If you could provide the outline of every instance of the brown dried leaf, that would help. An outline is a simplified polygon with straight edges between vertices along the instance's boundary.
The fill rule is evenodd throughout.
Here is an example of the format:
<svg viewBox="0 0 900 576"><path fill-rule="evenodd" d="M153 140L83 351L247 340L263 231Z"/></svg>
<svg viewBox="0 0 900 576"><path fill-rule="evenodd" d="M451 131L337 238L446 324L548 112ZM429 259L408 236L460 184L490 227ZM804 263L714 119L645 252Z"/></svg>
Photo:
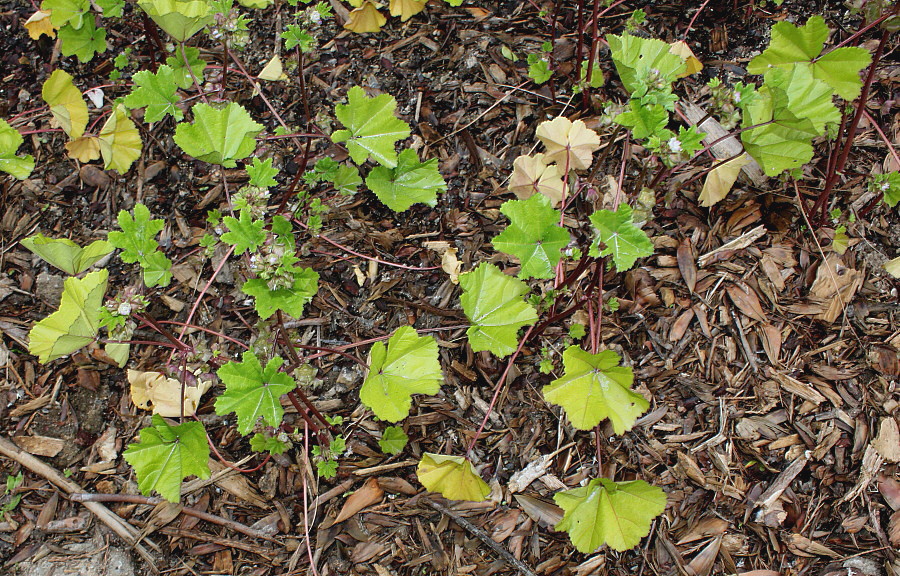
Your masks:
<svg viewBox="0 0 900 576"><path fill-rule="evenodd" d="M782 338L781 331L776 327L768 323L764 323L756 326L765 352L770 362L775 365L779 365L780 351L781 353Z"/></svg>
<svg viewBox="0 0 900 576"><path fill-rule="evenodd" d="M514 497L525 513L533 520L546 527L554 527L562 520L563 514L563 510L553 504L522 494L515 494Z"/></svg>
<svg viewBox="0 0 900 576"><path fill-rule="evenodd" d="M384 493L376 478L370 477L365 482L362 488L353 493L346 501L340 512L334 522L336 524L345 520L351 517L365 508L381 501L383 497Z"/></svg>
<svg viewBox="0 0 900 576"><path fill-rule="evenodd" d="M799 534L793 533L786 538L787 547L796 555L806 557L825 556L838 559L841 555L825 546L809 539Z"/></svg>
<svg viewBox="0 0 900 576"><path fill-rule="evenodd" d="M47 457L56 457L65 446L66 442L62 439L43 436L18 436L12 438L13 442L21 449L33 455Z"/></svg>
<svg viewBox="0 0 900 576"><path fill-rule="evenodd" d="M900 461L900 430L896 421L893 417L889 416L881 420L878 434L872 442L872 446L884 460L892 463Z"/></svg>
<svg viewBox="0 0 900 576"><path fill-rule="evenodd" d="M829 254L826 259L819 267L814 281L810 289L809 300L820 305L822 310L814 317L833 323L842 313L852 300L856 292L862 284L864 279L862 273L845 265L838 254Z"/></svg>
<svg viewBox="0 0 900 576"><path fill-rule="evenodd" d="M697 279L697 268L692 245L689 238L684 238L679 244L677 251L677 262L679 270L685 283L689 290L693 293L695 290Z"/></svg>
<svg viewBox="0 0 900 576"><path fill-rule="evenodd" d="M694 316L694 312L693 309L686 309L679 317L672 326L669 335L669 340L673 342L679 341L685 334Z"/></svg>
<svg viewBox="0 0 900 576"><path fill-rule="evenodd" d="M731 300L741 311L747 317L763 322L767 322L767 317L761 306L758 298L754 292L748 288L746 290L737 285L733 285L726 286L726 290Z"/></svg>

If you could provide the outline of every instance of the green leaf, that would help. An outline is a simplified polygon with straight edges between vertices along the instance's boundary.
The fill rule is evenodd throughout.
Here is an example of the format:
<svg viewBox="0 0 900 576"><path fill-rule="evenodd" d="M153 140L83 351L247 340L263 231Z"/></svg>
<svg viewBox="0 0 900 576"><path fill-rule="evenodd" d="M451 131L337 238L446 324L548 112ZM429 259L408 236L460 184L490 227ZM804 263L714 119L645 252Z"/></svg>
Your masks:
<svg viewBox="0 0 900 576"><path fill-rule="evenodd" d="M409 415L412 394L437 394L443 381L443 376L438 358L438 344L432 336L419 336L411 326L403 326L395 331L388 341L387 347L382 341L374 343L370 352L369 367L368 373L360 391L360 399L380 419L391 422L397 422Z"/></svg>
<svg viewBox="0 0 900 576"><path fill-rule="evenodd" d="M49 238L40 233L34 236L22 240L21 244L50 264L70 275L77 275L86 270L116 248L107 241L99 240L94 242L83 248L71 240L63 238L59 239Z"/></svg>
<svg viewBox="0 0 900 576"><path fill-rule="evenodd" d="M773 68L765 74L765 83L751 103L744 108L743 127L762 125L742 132L741 138L747 152L756 159L767 175L776 176L784 171L798 168L813 159L812 139L824 134L826 125L839 122L841 115L832 102L831 89L824 83L814 78L808 68L796 67L791 69Z"/></svg>
<svg viewBox="0 0 900 576"><path fill-rule="evenodd" d="M179 43L183 43L207 25L213 22L215 15L210 4L204 0L192 0L188 1L176 0L139 0L138 4L147 14L151 19Z"/></svg>
<svg viewBox="0 0 900 576"><path fill-rule="evenodd" d="M96 0L96 4L100 9L104 17L122 18L125 4L125 0Z"/></svg>
<svg viewBox="0 0 900 576"><path fill-rule="evenodd" d="M34 167L34 159L32 155L16 156L16 152L23 142L22 136L4 120L0 118L0 171L5 172L20 180L26 179L31 173Z"/></svg>
<svg viewBox="0 0 900 576"><path fill-rule="evenodd" d="M642 80L646 79L653 71L662 79L671 84L683 72L686 66L684 61L678 56L670 52L671 46L662 40L636 37L626 33L621 36L607 35L607 39L616 68L625 88L632 94L638 90Z"/></svg>
<svg viewBox="0 0 900 576"><path fill-rule="evenodd" d="M100 151L103 157L106 169L115 169L121 174L125 174L133 163L140 157L142 146L140 135L124 105L116 104L107 120L99 132L99 141Z"/></svg>
<svg viewBox="0 0 900 576"><path fill-rule="evenodd" d="M404 449L408 442L408 437L401 426L388 426L385 430L378 442L381 449L384 453L395 455L400 453Z"/></svg>
<svg viewBox="0 0 900 576"><path fill-rule="evenodd" d="M280 397L297 387L295 381L287 374L278 371L284 361L281 357L271 358L264 369L253 352L248 351L243 353L241 362L229 362L217 370L217 374L226 386L226 391L216 399L215 408L218 415L223 416L233 412L237 415L239 433L247 435L261 419L274 428L280 425L283 417L283 409L280 402Z"/></svg>
<svg viewBox="0 0 900 576"><path fill-rule="evenodd" d="M875 174L873 180L869 187L876 193L880 192L883 193L883 201L890 207L895 207L900 201L900 172L895 171L884 174Z"/></svg>
<svg viewBox="0 0 900 576"><path fill-rule="evenodd" d="M64 56L70 56L75 55L82 64L88 62L94 57L95 53L101 53L107 51L106 34L105 29L96 27L93 16L85 19L82 27L77 29L68 24L59 29L60 49Z"/></svg>
<svg viewBox="0 0 900 576"><path fill-rule="evenodd" d="M299 45L301 52L305 53L310 52L315 45L316 38L310 34L297 24L288 24L285 28L281 35L285 42L285 49L288 51Z"/></svg>
<svg viewBox="0 0 900 576"><path fill-rule="evenodd" d="M113 231L108 234L108 241L117 248L122 249L120 256L121 260L126 263L139 263L144 271L144 282L147 287L160 286L167 287L171 280L171 262L163 253L158 251L158 245L154 237L164 228L164 221L160 219L151 220L149 209L144 205L139 203L134 206L134 216L124 210L120 211L118 215L118 223L122 231Z"/></svg>
<svg viewBox="0 0 900 576"><path fill-rule="evenodd" d="M629 108L614 118L614 122L631 129L634 137L638 139L644 139L656 134L665 128L669 120L669 114L661 104L645 105L635 98L629 101Z"/></svg>
<svg viewBox="0 0 900 576"><path fill-rule="evenodd" d="M337 169L331 180L330 180L336 191L342 194L349 195L355 194L358 190L359 186L363 181L356 167L341 164Z"/></svg>
<svg viewBox="0 0 900 576"><path fill-rule="evenodd" d="M640 394L631 390L633 382L632 368L619 366L620 358L614 351L606 350L596 354L591 354L574 345L567 348L563 354L564 375L544 387L542 392L547 401L563 407L569 420L574 427L581 430L589 430L608 417L616 434L621 434L631 429L637 419L649 406L649 402Z"/></svg>
<svg viewBox="0 0 900 576"><path fill-rule="evenodd" d="M423 203L432 206L436 206L437 192L446 190L447 185L437 169L437 159L431 159L424 163L419 162L417 151L405 148L399 155L398 162L395 168L388 168L381 166L373 168L366 179L366 184L385 205L397 212L406 211L412 204Z"/></svg>
<svg viewBox="0 0 900 576"><path fill-rule="evenodd" d="M815 78L825 82L835 94L847 100L853 100L859 95L862 83L858 72L871 62L871 56L865 49L857 47L845 47L836 49L820 57L824 44L830 32L823 17L816 15L809 18L806 24L800 27L786 21L777 22L773 27L769 48L749 62L747 69L750 74L765 74L770 67L778 67L789 70L796 66L807 68Z"/></svg>
<svg viewBox="0 0 900 576"><path fill-rule="evenodd" d="M284 288L271 289L267 281L260 278L251 279L245 282L241 289L246 294L255 297L254 306L261 319L266 320L279 309L296 319L302 317L305 304L311 300L318 290L319 274L310 268L295 268L293 285L290 289Z"/></svg>
<svg viewBox="0 0 900 576"><path fill-rule="evenodd" d="M240 220L230 216L223 217L223 221L230 231L222 235L221 240L235 247L234 251L235 255L242 255L246 250L255 251L266 240L266 233L262 230L265 223L263 220L253 220L249 210L245 209L240 211Z"/></svg>
<svg viewBox="0 0 900 576"><path fill-rule="evenodd" d="M288 448L287 444L278 438L272 436L268 436L261 433L257 433L250 439L250 445L253 450L257 452L268 452L271 454L283 454Z"/></svg>
<svg viewBox="0 0 900 576"><path fill-rule="evenodd" d="M494 248L502 252L516 256L521 262L520 278L537 278L548 279L554 277L554 270L561 257L561 250L568 244L570 237L569 232L559 226L560 212L552 208L549 199L538 193L525 200L511 200L504 203L499 210L511 220L509 226L492 241Z"/></svg>
<svg viewBox="0 0 900 576"><path fill-rule="evenodd" d="M355 86L348 91L348 104L340 104L335 107L335 115L346 128L332 133L332 139L335 143L346 142L349 153L353 161L358 164L364 163L370 156L381 165L391 169L397 166L397 156L394 146L395 142L407 138L410 134L409 125L395 116L396 101L391 95L383 94L369 99L361 87Z"/></svg>
<svg viewBox="0 0 900 576"><path fill-rule="evenodd" d="M253 121L250 115L241 105L231 102L224 107L218 109L204 103L196 104L191 108L195 120L192 124L180 123L176 126L175 141L186 153L200 160L230 168L236 167L236 161L249 156L256 147L255 137L264 127Z"/></svg>
<svg viewBox="0 0 900 576"><path fill-rule="evenodd" d="M104 269L89 273L82 279L73 277L65 279L60 305L58 310L34 325L29 334L29 353L38 356L41 363L46 363L71 353L93 342L99 329L100 316L107 287L108 271Z"/></svg>
<svg viewBox="0 0 900 576"><path fill-rule="evenodd" d="M191 75L191 71L201 85L204 79L204 71L208 64L205 60L201 59L199 49L194 47L177 47L175 56L166 57L166 64L173 69L176 85L181 89L186 90L194 86L194 80ZM185 56L190 67L190 72L188 66L185 62Z"/></svg>
<svg viewBox="0 0 900 576"><path fill-rule="evenodd" d="M591 256L612 256L615 266L619 272L624 272L632 268L638 258L646 257L652 255L654 248L652 243L645 233L633 223L633 213L631 207L626 204L621 204L616 212L605 210L596 211L590 218L592 224L598 233L598 239L591 245ZM600 252L598 243L603 243L606 247Z"/></svg>
<svg viewBox="0 0 900 576"><path fill-rule="evenodd" d="M49 106L53 119L52 125L60 126L71 140L81 137L87 125L88 117L88 109L80 91L73 85L73 77L61 69L56 69L42 85L42 97Z"/></svg>
<svg viewBox="0 0 900 576"><path fill-rule="evenodd" d="M604 544L617 551L625 551L637 546L642 538L649 534L652 520L663 512L666 506L666 496L662 490L641 480L617 483L604 478L592 479L587 486L560 492L554 495L554 500L565 512L563 519L555 526L556 530L566 531L579 552L590 554Z"/></svg>
<svg viewBox="0 0 900 576"><path fill-rule="evenodd" d="M163 119L166 115L170 115L177 121L183 120L183 112L176 105L180 100L176 93L177 89L175 71L169 65L161 65L155 74L146 69L134 74L133 79L135 86L130 94L125 97L124 104L131 109L146 107L144 118L145 122L156 122Z"/></svg>
<svg viewBox="0 0 900 576"><path fill-rule="evenodd" d="M144 495L150 495L154 490L167 500L176 503L180 500L182 479L194 475L204 479L210 476L208 461L210 452L204 427L200 422L186 422L176 426L170 426L159 414L153 414L151 426L140 431L140 442L130 444L123 454L126 461L133 467L138 478L138 487Z"/></svg>
<svg viewBox="0 0 900 576"><path fill-rule="evenodd" d="M462 457L429 453L424 452L417 468L417 478L427 490L439 493L444 497L452 500L483 501L491 492L490 488L473 469L470 461Z"/></svg>
<svg viewBox="0 0 900 576"><path fill-rule="evenodd" d="M529 64L527 74L536 84L540 85L548 81L552 76L552 72L549 67L549 62L537 54L529 54L527 60Z"/></svg>
<svg viewBox="0 0 900 576"><path fill-rule="evenodd" d="M262 161L258 158L254 157L250 166L245 166L249 177L249 185L263 188L267 188L276 186L277 182L274 177L279 173L278 169L273 167L273 158L268 158Z"/></svg>
<svg viewBox="0 0 900 576"><path fill-rule="evenodd" d="M466 331L473 352L488 350L500 357L504 357L514 352L517 344L519 328L532 324L538 319L535 308L523 300L522 296L530 290L524 282L506 275L496 266L482 262L475 270L459 275L460 285L463 290L460 300L465 314L473 325Z"/></svg>
<svg viewBox="0 0 900 576"><path fill-rule="evenodd" d="M77 29L83 26L85 14L90 12L90 0L44 0L41 4L41 9L51 11L50 20L54 28L59 29L68 24Z"/></svg>

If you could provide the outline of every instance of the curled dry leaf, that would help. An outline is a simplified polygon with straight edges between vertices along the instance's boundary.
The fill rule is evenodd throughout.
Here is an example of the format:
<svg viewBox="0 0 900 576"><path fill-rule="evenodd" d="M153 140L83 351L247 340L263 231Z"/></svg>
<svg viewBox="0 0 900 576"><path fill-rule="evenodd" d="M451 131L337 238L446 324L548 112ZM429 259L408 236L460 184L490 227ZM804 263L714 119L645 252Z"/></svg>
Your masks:
<svg viewBox="0 0 900 576"><path fill-rule="evenodd" d="M375 477L369 477L362 487L349 496L334 522L336 524L345 520L353 516L367 507L380 502L384 494L383 490Z"/></svg>
<svg viewBox="0 0 900 576"><path fill-rule="evenodd" d="M165 417L176 417L182 415L182 410L179 406L182 390L181 382L173 378L166 378L163 374L150 371L146 372L133 370L128 370L127 377L131 387L132 400L138 408L148 410ZM210 381L200 381L197 386L184 386L183 415L188 416L194 415L199 404L201 396L211 387Z"/></svg>
<svg viewBox="0 0 900 576"><path fill-rule="evenodd" d="M51 12L48 10L37 10L24 24L31 39L38 40L43 33L53 39L57 36L51 21Z"/></svg>
<svg viewBox="0 0 900 576"><path fill-rule="evenodd" d="M356 33L365 33L378 32L388 19L379 11L374 3L369 0L365 0L360 6L349 13L348 21L344 24L344 28Z"/></svg>
<svg viewBox="0 0 900 576"><path fill-rule="evenodd" d="M563 171L570 170L587 170L593 162L593 153L600 148L600 140L598 134L592 130L587 128L583 121L577 120L573 122L564 117L558 117L551 121L546 121L540 124L536 131L536 135L547 148L547 161L557 163Z"/></svg>
<svg viewBox="0 0 900 576"><path fill-rule="evenodd" d="M745 153L718 166L709 172L704 183L699 199L702 207L711 207L725 198L732 188L742 168L751 162L750 157Z"/></svg>
<svg viewBox="0 0 900 576"><path fill-rule="evenodd" d="M563 196L564 186L559 167L555 164L550 164L545 155L540 153L532 156L521 155L514 162L514 169L510 179L509 190L515 194L519 200L524 200L537 193L541 193L549 199L554 207L558 205Z"/></svg>
<svg viewBox="0 0 900 576"><path fill-rule="evenodd" d="M687 43L683 41L677 41L670 44L669 52L682 58L686 65L685 70L678 75L679 79L699 72L703 69L703 65L695 55Z"/></svg>

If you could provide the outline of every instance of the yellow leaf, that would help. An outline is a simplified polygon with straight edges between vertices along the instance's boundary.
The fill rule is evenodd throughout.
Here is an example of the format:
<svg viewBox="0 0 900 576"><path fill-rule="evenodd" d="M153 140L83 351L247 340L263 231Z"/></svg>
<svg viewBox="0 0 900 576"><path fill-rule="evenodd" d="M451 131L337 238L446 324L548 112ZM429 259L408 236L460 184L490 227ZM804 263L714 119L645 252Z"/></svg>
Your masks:
<svg viewBox="0 0 900 576"><path fill-rule="evenodd" d="M886 262L884 265L884 269L891 275L896 278L900 278L900 257L898 257Z"/></svg>
<svg viewBox="0 0 900 576"><path fill-rule="evenodd" d="M563 173L567 170L584 170L590 167L593 159L592 153L600 148L600 139L596 132L587 128L583 121L579 120L573 122L564 117L558 117L551 121L542 122L535 133L547 149L546 163L556 162Z"/></svg>
<svg viewBox="0 0 900 576"><path fill-rule="evenodd" d="M742 167L750 163L751 159L746 153L732 159L711 170L707 176L702 190L699 199L703 207L708 207L712 206L725 198L733 186L740 172Z"/></svg>
<svg viewBox="0 0 900 576"><path fill-rule="evenodd" d="M362 4L364 0L348 0L349 4L354 8L359 8Z"/></svg>
<svg viewBox="0 0 900 576"><path fill-rule="evenodd" d="M141 155L142 143L138 130L129 116L126 108L120 104L115 109L99 133L100 148L105 164L105 169L115 169L121 174L126 173L134 161Z"/></svg>
<svg viewBox="0 0 900 576"><path fill-rule="evenodd" d="M84 163L90 162L100 157L100 142L98 138L94 136L81 136L69 142L65 146L68 152L69 157Z"/></svg>
<svg viewBox="0 0 900 576"><path fill-rule="evenodd" d="M393 16L400 16L402 22L405 22L415 15L423 11L425 8L427 0L390 0L389 5L390 14Z"/></svg>
<svg viewBox="0 0 900 576"><path fill-rule="evenodd" d="M258 78L262 80L273 81L280 81L289 79L283 71L282 63L279 56L277 54L272 57L259 74Z"/></svg>
<svg viewBox="0 0 900 576"><path fill-rule="evenodd" d="M703 64L696 57L686 42L682 41L676 41L671 44L669 52L678 56L684 60L686 67L684 71L677 76L682 78L700 72L703 68Z"/></svg>
<svg viewBox="0 0 900 576"><path fill-rule="evenodd" d="M483 501L490 493L490 488L474 471L470 462L463 457L424 453L417 468L418 479L427 490L439 493L446 498L454 500Z"/></svg>
<svg viewBox="0 0 900 576"><path fill-rule="evenodd" d="M167 378L160 372L128 370L127 377L131 387L131 395L133 403L139 408L149 410L164 417L178 417L182 415L182 407L178 406L182 395L182 385L179 380L172 378ZM210 388L212 382L201 380L197 386L184 386L183 411L183 416L193 416L199 405L201 396Z"/></svg>
<svg viewBox="0 0 900 576"><path fill-rule="evenodd" d="M54 120L51 124L61 128L73 140L81 136L86 128L88 119L88 109L80 91L74 86L72 76L62 70L56 69L44 83L42 89L42 96L49 106Z"/></svg>
<svg viewBox="0 0 900 576"><path fill-rule="evenodd" d="M356 33L361 33L378 32L386 22L386 17L379 12L375 4L369 0L364 0L361 6L350 12L348 21L344 24L344 28Z"/></svg>
<svg viewBox="0 0 900 576"><path fill-rule="evenodd" d="M849 237L846 233L846 227L840 226L835 232L832 242L831 247L837 254L843 255L849 246Z"/></svg>
<svg viewBox="0 0 900 576"><path fill-rule="evenodd" d="M48 10L37 10L24 24L24 26L33 40L38 40L42 34L48 35L51 39L56 37L56 33L50 18L51 12Z"/></svg>
<svg viewBox="0 0 900 576"><path fill-rule="evenodd" d="M543 194L549 199L554 207L558 205L562 199L564 186L559 167L555 164L548 164L544 154L539 153L532 156L519 156L514 162L514 168L508 188L521 200L527 199L536 192Z"/></svg>

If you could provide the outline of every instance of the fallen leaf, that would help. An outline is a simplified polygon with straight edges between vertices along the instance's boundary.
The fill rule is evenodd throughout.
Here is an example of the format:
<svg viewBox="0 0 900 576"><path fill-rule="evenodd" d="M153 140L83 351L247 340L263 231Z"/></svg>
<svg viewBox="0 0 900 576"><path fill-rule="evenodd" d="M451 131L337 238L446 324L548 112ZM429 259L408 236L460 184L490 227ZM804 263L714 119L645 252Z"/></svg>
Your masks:
<svg viewBox="0 0 900 576"><path fill-rule="evenodd" d="M405 22L415 15L423 11L425 8L427 0L390 0L389 5L389 11L392 16L400 16L401 22Z"/></svg>
<svg viewBox="0 0 900 576"><path fill-rule="evenodd" d="M704 185L699 197L702 207L711 207L725 198L732 188L742 168L751 162L750 157L745 153L724 163L711 170L707 175Z"/></svg>
<svg viewBox="0 0 900 576"><path fill-rule="evenodd" d="M87 163L100 158L100 139L94 136L81 136L65 144L69 157L83 163Z"/></svg>
<svg viewBox="0 0 900 576"><path fill-rule="evenodd" d="M386 23L387 19L377 8L375 4L369 0L365 0L362 5L350 12L348 20L343 27L346 29L356 33L371 33L380 31L381 27Z"/></svg>
<svg viewBox="0 0 900 576"><path fill-rule="evenodd" d="M384 494L375 477L369 477L361 488L348 497L337 517L334 521L335 525L353 516L367 507L380 502Z"/></svg>
<svg viewBox="0 0 900 576"><path fill-rule="evenodd" d="M182 392L182 385L179 380L172 378L167 378L160 372L128 370L127 377L131 387L132 400L137 407L165 417L177 417L182 415L182 410L179 406L179 402ZM194 415L199 404L201 396L211 387L211 381L200 380L197 386L184 386L183 415L188 416Z"/></svg>
<svg viewBox="0 0 900 576"><path fill-rule="evenodd" d="M573 122L564 117L559 117L549 121L541 122L536 131L536 135L547 149L547 162L557 162L563 172L570 170L587 170L593 162L593 152L600 148L600 137L595 131L588 129L583 121L577 120Z"/></svg>
<svg viewBox="0 0 900 576"><path fill-rule="evenodd" d="M689 238L684 238L679 244L677 250L677 262L679 270L686 285L690 292L694 293L697 280L697 269L692 244Z"/></svg>
<svg viewBox="0 0 900 576"><path fill-rule="evenodd" d="M57 456L65 446L66 442L62 439L43 436L15 436L12 439L17 446L26 452L36 456L51 457Z"/></svg>
<svg viewBox="0 0 900 576"><path fill-rule="evenodd" d="M752 290L744 290L740 286L732 284L726 287L726 291L732 301L741 311L745 316L762 322L766 322L767 318L765 313L762 309L758 298Z"/></svg>
<svg viewBox="0 0 900 576"><path fill-rule="evenodd" d="M264 67L257 77L262 80L273 81L280 81L287 80L288 76L283 71L282 63L280 58L276 53Z"/></svg>
<svg viewBox="0 0 900 576"><path fill-rule="evenodd" d="M38 10L23 24L27 30L30 37L34 40L38 40L42 34L49 36L52 39L56 37L56 33L51 21L51 12L48 10Z"/></svg>
<svg viewBox="0 0 900 576"><path fill-rule="evenodd" d="M683 59L686 65L686 69L677 76L682 78L699 72L703 69L703 65L697 58L687 43L683 41L677 41L670 44L669 52L678 56Z"/></svg>
<svg viewBox="0 0 900 576"><path fill-rule="evenodd" d="M896 421L893 417L889 416L881 420L878 434L872 442L872 446L882 458L889 462L896 462L900 461L900 430Z"/></svg>
<svg viewBox="0 0 900 576"><path fill-rule="evenodd" d="M886 262L883 266L886 271L891 275L896 278L900 278L900 257L898 257L893 259Z"/></svg>
<svg viewBox="0 0 900 576"><path fill-rule="evenodd" d="M862 273L845 265L838 254L829 254L823 263L818 268L815 280L810 288L810 300L820 305L821 311L814 317L829 322L834 322L842 313L852 300L856 292L862 285L864 279Z"/></svg>

